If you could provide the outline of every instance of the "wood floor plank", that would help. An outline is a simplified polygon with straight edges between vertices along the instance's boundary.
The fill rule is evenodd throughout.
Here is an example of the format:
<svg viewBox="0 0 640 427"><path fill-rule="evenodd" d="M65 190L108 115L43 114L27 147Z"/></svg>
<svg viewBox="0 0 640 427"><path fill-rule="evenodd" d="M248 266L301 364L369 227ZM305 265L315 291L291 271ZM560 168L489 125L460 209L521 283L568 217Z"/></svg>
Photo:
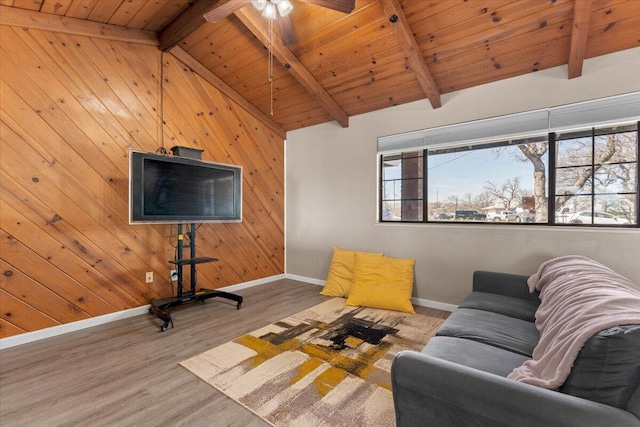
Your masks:
<svg viewBox="0 0 640 427"><path fill-rule="evenodd" d="M213 426L262 427L269 425L254 414L179 366L180 362L249 332L329 299L318 294L321 287L285 279L239 291L244 298L242 308L237 311L233 302L220 298L177 308L172 316L176 327L165 332L159 332L160 321L147 314L0 351L0 426L73 426L80 425L103 426L194 426L198 425ZM445 318L449 313L417 306L417 312Z"/></svg>

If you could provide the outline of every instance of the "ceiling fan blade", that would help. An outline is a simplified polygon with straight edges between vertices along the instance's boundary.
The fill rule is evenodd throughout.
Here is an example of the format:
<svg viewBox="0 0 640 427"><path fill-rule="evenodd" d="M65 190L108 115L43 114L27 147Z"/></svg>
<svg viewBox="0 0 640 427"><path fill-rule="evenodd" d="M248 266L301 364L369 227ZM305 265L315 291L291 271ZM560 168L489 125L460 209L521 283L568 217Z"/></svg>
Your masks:
<svg viewBox="0 0 640 427"><path fill-rule="evenodd" d="M276 20L277 27L278 29L278 33L284 46L288 46L295 43L296 39L292 24L289 15L284 16L279 16Z"/></svg>
<svg viewBox="0 0 640 427"><path fill-rule="evenodd" d="M309 3L345 13L350 13L354 10L355 6L355 0L299 0Z"/></svg>

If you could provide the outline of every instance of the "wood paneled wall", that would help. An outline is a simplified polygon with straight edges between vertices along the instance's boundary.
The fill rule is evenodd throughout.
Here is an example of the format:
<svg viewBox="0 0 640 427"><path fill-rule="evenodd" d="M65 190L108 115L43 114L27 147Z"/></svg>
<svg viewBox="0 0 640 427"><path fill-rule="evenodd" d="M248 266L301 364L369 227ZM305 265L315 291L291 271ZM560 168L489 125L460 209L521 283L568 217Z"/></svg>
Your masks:
<svg viewBox="0 0 640 427"><path fill-rule="evenodd" d="M201 225L198 231L198 254L220 258L220 262L198 266L198 283L200 287L217 288L280 274L284 272L284 141L168 53L163 55L154 47L0 25L0 266L0 338L145 305L153 298L172 296L173 291L169 277L176 241L174 225L128 225L128 156L130 147L150 151L180 145L204 149L204 160L243 165L243 223ZM154 271L154 282L146 285L144 278L147 271Z"/></svg>

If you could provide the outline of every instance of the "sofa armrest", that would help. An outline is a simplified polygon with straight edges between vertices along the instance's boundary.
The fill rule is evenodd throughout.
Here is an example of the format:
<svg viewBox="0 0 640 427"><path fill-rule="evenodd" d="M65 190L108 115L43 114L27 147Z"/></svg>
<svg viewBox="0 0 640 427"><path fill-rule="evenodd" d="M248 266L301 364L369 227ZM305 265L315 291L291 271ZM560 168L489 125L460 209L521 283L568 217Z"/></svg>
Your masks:
<svg viewBox="0 0 640 427"><path fill-rule="evenodd" d="M530 293L528 288L527 281L529 276L477 270L473 273L473 291L498 294L528 300L539 301L538 292Z"/></svg>
<svg viewBox="0 0 640 427"><path fill-rule="evenodd" d="M623 427L640 426L640 420L629 412L602 404L537 387L412 351L402 351L394 358L391 373L397 427L427 426L464 426L487 427L505 426L536 427L540 426L587 427L616 426Z"/></svg>

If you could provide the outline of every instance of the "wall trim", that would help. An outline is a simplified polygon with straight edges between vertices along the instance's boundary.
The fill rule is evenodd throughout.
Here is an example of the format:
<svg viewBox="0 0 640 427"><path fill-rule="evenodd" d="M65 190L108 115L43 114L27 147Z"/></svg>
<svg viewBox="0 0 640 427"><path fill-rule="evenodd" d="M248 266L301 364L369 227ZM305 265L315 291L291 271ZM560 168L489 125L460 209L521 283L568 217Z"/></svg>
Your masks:
<svg viewBox="0 0 640 427"><path fill-rule="evenodd" d="M326 281L324 280L316 279L304 276L301 276L287 273L286 275L285 273L285 278L289 279L303 282L320 286L324 286Z"/></svg>
<svg viewBox="0 0 640 427"><path fill-rule="evenodd" d="M133 308L82 320L25 333L0 339L0 350L25 344L68 333L77 331L131 317L137 316L148 312L150 305L147 305Z"/></svg>
<svg viewBox="0 0 640 427"><path fill-rule="evenodd" d="M234 292L240 290L249 288L269 283L286 278L286 274L279 274L277 275L271 276L242 283L225 287L220 288L216 289L227 292Z"/></svg>
<svg viewBox="0 0 640 427"><path fill-rule="evenodd" d="M446 303L424 299L420 298L412 297L412 303L415 305L431 308L452 312L456 310L457 306L453 304ZM299 281L321 286L325 286L324 285L326 281L318 279L302 276L290 274L285 274L285 278Z"/></svg>
<svg viewBox="0 0 640 427"><path fill-rule="evenodd" d="M85 329L148 313L151 305L146 305L91 318L51 327L36 331L21 334L0 339L0 350L17 346ZM217 290L232 292L268 283L285 278L285 273L221 288Z"/></svg>
<svg viewBox="0 0 640 427"><path fill-rule="evenodd" d="M452 312L457 309L457 305L430 300L420 298L412 297L412 303L415 305L447 311Z"/></svg>
<svg viewBox="0 0 640 427"><path fill-rule="evenodd" d="M40 330L21 334L0 339L0 350L2 350L21 345L73 332L148 313L150 305L146 305L100 316L47 328ZM218 290L229 292L233 292L269 283L283 279L289 279L320 286L324 286L325 280L285 273L234 285L218 288ZM418 298L412 298L413 304L426 307L449 311L455 311L456 305Z"/></svg>

